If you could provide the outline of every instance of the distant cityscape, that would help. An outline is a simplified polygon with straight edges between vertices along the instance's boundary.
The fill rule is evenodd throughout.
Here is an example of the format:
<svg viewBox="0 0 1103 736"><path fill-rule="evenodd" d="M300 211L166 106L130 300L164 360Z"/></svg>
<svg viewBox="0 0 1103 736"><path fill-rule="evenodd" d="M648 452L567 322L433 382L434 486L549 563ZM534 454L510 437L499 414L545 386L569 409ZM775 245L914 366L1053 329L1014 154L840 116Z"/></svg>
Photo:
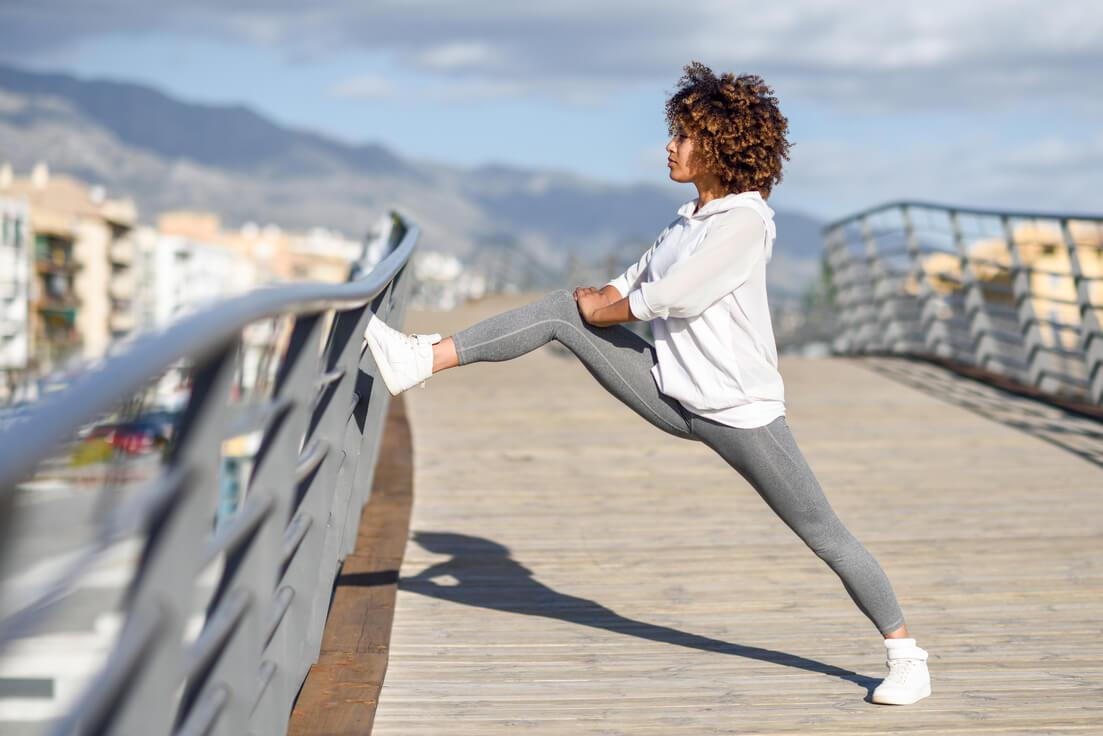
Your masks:
<svg viewBox="0 0 1103 736"><path fill-rule="evenodd" d="M351 263L362 258L370 266L382 257L382 244L367 233L363 241L352 240L341 233L321 227L298 232L250 222L236 229L225 228L216 213L188 210L159 213L152 224L143 223L133 199L66 175L54 173L42 162L21 177L6 163L0 169L0 405L36 400L43 380L64 380L65 373L106 354L112 345L132 334L161 326L182 314L216 300L266 284L293 281L341 282L348 278ZM446 309L485 292L486 278L465 268L455 256L421 249L413 265L420 285L416 297L420 305Z"/></svg>

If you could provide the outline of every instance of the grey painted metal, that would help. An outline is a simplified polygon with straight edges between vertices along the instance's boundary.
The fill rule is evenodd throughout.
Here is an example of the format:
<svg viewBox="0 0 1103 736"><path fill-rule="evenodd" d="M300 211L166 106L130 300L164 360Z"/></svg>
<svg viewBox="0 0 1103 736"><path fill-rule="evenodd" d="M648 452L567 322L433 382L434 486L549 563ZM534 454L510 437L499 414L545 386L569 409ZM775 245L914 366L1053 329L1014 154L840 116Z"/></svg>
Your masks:
<svg viewBox="0 0 1103 736"><path fill-rule="evenodd" d="M0 434L5 452L0 467L0 504L10 509L16 486L80 428L136 393L180 360L192 361L194 385L159 476L107 517L91 548L41 588L26 607L0 622L0 648L32 630L108 547L130 534L142 535L143 551L124 598L122 631L104 666L75 706L51 727L54 734L211 734L232 736L286 733L291 704L319 650L334 579L345 556L352 550L361 509L368 499L389 395L361 338L372 313L400 325L411 286L410 260L419 229L395 216L391 251L368 273L362 263L352 264L352 281L339 285L305 284L265 288L212 306L132 343L126 350L79 377L64 392L48 397L28 420ZM234 392L243 330L270 317L287 321L286 340L267 396L236 402ZM223 442L228 438L255 430L260 436L244 500L235 514L215 528ZM213 564L221 566L208 601L197 597L197 579ZM187 624L198 613L202 626L197 638L187 642Z"/></svg>
<svg viewBox="0 0 1103 736"><path fill-rule="evenodd" d="M925 202L909 201L883 204L835 221L823 229L828 261L831 266L838 329L832 348L839 354L887 353L935 356L968 364L1065 398L1103 405L1103 216L967 208ZM1035 282L1040 275L1059 285L1066 280L1074 286L1067 295L1040 291ZM1076 318L1040 314L1040 307L1075 306ZM1035 264L1044 249L1059 248L1055 267ZM1075 347L1062 337L1076 332ZM988 252L975 248L982 240L988 244ZM1004 253L991 251L996 243L1003 244ZM1078 241L1072 227L1080 227L1083 234ZM1091 255L1092 269L1085 265L1084 256Z"/></svg>

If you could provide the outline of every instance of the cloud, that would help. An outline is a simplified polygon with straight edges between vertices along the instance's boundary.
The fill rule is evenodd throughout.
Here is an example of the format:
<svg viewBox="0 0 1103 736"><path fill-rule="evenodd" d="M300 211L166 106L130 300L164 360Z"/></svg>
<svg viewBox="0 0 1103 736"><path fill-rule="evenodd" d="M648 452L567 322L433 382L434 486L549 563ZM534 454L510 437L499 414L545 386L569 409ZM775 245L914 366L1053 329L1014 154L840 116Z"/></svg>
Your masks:
<svg viewBox="0 0 1103 736"><path fill-rule="evenodd" d="M396 89L392 83L380 74L366 74L360 76L349 78L339 82L330 87L327 92L330 96L345 98L372 99L390 97L396 93Z"/></svg>
<svg viewBox="0 0 1103 736"><path fill-rule="evenodd" d="M516 82L501 80L461 80L450 83L436 84L425 87L419 94L421 99L436 102L459 103L475 103L489 100L522 96L528 92L527 86Z"/></svg>
<svg viewBox="0 0 1103 736"><path fill-rule="evenodd" d="M503 62L501 55L489 44L478 41L456 41L430 47L418 53L415 57L417 65L426 69L446 72L499 65Z"/></svg>
<svg viewBox="0 0 1103 736"><path fill-rule="evenodd" d="M309 4L280 0L234 8L218 0L197 0L169 5L132 0L8 0L0 6L7 58L14 61L106 33L161 31L220 38L283 49L295 57L345 48L387 53L409 69L428 74L479 79L485 84L520 85L555 96L582 80L600 96L628 82L673 84L684 63L696 57L717 68L761 73L780 90L844 107L912 107L1013 104L1025 97L1080 99L1097 87L1103 67L1103 5L1075 0L1050 0L893 2L794 0L772 6L753 0L700 0L691 9L661 0L560 1L553 4L517 3L504 0L464 3L447 0L387 0Z"/></svg>
<svg viewBox="0 0 1103 736"><path fill-rule="evenodd" d="M825 139L804 142L795 148L783 181L776 190L779 201L801 203L801 207L832 217L882 202L903 199L1041 212L1054 211L1099 212L1103 180L1103 134L1088 141L1048 136L1012 148L979 138L932 142L880 156L861 141Z"/></svg>

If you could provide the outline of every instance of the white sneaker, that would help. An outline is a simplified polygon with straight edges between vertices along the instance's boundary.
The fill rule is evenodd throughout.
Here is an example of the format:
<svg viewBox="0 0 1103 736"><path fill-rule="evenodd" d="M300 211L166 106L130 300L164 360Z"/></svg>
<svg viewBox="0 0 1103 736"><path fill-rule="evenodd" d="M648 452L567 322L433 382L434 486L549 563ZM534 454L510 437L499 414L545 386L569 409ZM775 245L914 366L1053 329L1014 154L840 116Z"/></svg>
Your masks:
<svg viewBox="0 0 1103 736"><path fill-rule="evenodd" d="M880 704L909 705L931 694L929 670L927 666L928 652L916 646L914 639L886 639L888 675L874 691L872 695L872 702Z"/></svg>
<svg viewBox="0 0 1103 736"><path fill-rule="evenodd" d="M379 373L390 393L395 396L418 383L424 388L424 383L432 374L433 356L432 345L441 341L441 334L405 334L389 326L372 313L364 336L379 369Z"/></svg>

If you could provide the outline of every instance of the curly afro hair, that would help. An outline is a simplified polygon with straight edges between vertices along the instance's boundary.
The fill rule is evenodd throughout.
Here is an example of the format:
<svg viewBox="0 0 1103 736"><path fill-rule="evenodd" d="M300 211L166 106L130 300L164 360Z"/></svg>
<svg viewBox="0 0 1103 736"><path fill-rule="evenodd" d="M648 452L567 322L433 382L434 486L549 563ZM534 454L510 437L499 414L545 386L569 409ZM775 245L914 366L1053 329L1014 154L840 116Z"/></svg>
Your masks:
<svg viewBox="0 0 1103 736"><path fill-rule="evenodd" d="M772 89L757 75L747 74L736 77L729 72L717 77L709 67L695 61L687 65L675 91L665 104L668 131L673 135L679 130L694 139L706 168L717 175L725 186L735 192L757 190L764 198L768 197L774 185L782 180L782 160L788 160L790 143L786 138L789 123L781 113Z"/></svg>

